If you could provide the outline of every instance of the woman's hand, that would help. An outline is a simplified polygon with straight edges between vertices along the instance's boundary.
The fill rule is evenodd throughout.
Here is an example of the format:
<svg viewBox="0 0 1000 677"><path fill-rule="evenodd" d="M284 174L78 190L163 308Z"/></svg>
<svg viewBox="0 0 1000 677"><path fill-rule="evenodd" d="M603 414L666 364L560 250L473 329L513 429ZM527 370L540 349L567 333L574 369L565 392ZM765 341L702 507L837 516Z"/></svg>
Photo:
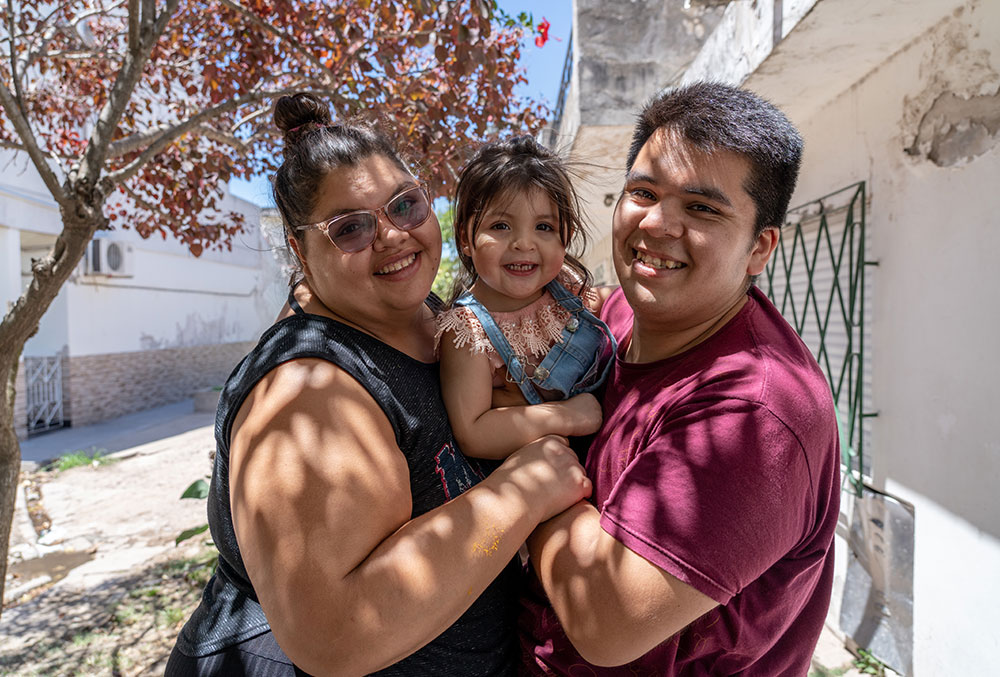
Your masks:
<svg viewBox="0 0 1000 677"><path fill-rule="evenodd" d="M507 458L500 468L490 475L486 482L496 483L502 492L511 485L521 492L534 521L545 521L591 494L592 485L574 451L568 446L565 438L549 435L523 447Z"/></svg>

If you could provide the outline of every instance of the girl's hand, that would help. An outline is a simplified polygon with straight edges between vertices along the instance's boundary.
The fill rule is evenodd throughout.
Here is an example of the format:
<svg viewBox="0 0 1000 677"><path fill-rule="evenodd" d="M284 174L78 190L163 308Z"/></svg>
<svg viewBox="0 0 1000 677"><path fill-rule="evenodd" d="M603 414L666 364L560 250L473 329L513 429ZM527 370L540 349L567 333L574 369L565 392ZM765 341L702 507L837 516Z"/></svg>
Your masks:
<svg viewBox="0 0 1000 677"><path fill-rule="evenodd" d="M602 422L603 414L599 401L590 393L582 393L557 404L565 416L565 435L570 436L578 436L587 435L597 432Z"/></svg>
<svg viewBox="0 0 1000 677"><path fill-rule="evenodd" d="M592 488L591 482L577 459L575 452L568 446L565 438L553 435L549 435L523 447L507 458L500 468L489 476L487 482L498 481L501 492L505 484L513 485L522 493L535 521L540 522L550 518L590 495Z"/></svg>

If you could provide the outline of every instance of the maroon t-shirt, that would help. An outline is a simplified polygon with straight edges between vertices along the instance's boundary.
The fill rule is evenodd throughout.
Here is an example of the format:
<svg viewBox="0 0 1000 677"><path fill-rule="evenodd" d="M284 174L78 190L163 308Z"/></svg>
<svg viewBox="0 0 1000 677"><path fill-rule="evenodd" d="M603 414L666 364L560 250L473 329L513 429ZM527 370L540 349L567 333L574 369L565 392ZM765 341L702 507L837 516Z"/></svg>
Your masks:
<svg viewBox="0 0 1000 677"><path fill-rule="evenodd" d="M623 360L632 329L632 311L619 289L606 303L601 314L619 340L620 350L603 399L604 424L590 448L585 468L594 484L593 501L601 513L601 527L631 550L719 603L718 607L631 664L613 669L587 665L569 643L537 582L525 597L521 620L522 639L528 671L535 674L594 675L805 675L829 605L833 570L833 539L839 511L839 439L829 385L807 347L761 292L752 287L747 304L717 333L685 353L652 363L634 364Z"/></svg>

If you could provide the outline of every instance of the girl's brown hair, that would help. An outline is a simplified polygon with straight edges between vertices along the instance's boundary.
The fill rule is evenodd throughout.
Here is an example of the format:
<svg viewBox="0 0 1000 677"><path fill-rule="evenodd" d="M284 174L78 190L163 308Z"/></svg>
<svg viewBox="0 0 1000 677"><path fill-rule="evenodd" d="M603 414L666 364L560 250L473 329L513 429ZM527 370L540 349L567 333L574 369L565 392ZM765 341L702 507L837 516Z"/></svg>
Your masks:
<svg viewBox="0 0 1000 677"><path fill-rule="evenodd" d="M474 247L474 236L480 225L484 215L497 199L536 188L542 190L558 209L560 238L567 249L564 266L579 283L576 293L581 293L592 285L592 275L577 258L586 247L587 232L582 219L579 200L563 162L556 154L538 143L531 136L520 136L506 140L487 143L482 146L463 169L459 177L454 202L454 228L455 246L462 268L456 279L451 301L472 286L478 278L472 258L462 250L466 247Z"/></svg>

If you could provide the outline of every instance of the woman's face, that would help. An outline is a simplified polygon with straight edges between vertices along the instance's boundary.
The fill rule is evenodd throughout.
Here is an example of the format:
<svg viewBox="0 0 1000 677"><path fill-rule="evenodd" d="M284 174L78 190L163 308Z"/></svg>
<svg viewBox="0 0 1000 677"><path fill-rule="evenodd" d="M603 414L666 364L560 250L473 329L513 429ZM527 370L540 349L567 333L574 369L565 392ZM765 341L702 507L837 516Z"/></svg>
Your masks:
<svg viewBox="0 0 1000 677"><path fill-rule="evenodd" d="M301 260L310 286L328 308L344 319L371 330L395 321L405 321L405 316L419 309L430 290L439 265L441 253L441 231L436 217L432 210L424 224L408 231L398 230L380 211L376 239L372 245L354 253L345 253L335 246L324 232L319 230L306 231L299 247ZM318 199L309 222L321 222L348 211L362 209L377 210L402 191L418 183L413 177L384 155L373 155L352 166L341 167L330 172L320 184Z"/></svg>

